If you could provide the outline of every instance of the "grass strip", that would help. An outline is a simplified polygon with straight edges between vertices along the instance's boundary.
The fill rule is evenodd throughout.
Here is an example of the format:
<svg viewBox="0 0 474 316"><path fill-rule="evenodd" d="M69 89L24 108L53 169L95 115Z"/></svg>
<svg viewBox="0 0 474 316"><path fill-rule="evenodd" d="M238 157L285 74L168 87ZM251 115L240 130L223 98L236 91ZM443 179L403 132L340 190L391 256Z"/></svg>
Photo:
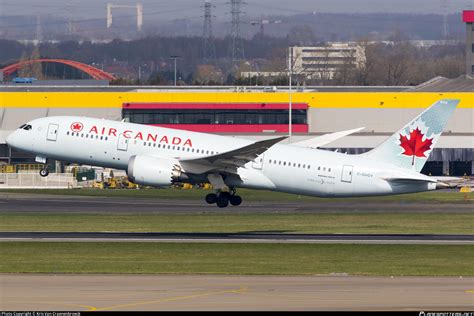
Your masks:
<svg viewBox="0 0 474 316"><path fill-rule="evenodd" d="M192 232L223 233L267 232L300 233L362 233L366 234L377 233L432 234L474 234L474 213L417 213L339 213L321 214L299 213L242 213L222 214L216 213L194 214L146 214L135 213L131 210L130 214L117 214L99 213L95 214L61 213L26 213L16 212L0 214L0 231L42 231L99 232L103 231L118 232L175 232L188 233Z"/></svg>
<svg viewBox="0 0 474 316"><path fill-rule="evenodd" d="M277 192L242 189L238 189L238 194L242 196L244 200L249 201L323 201L327 202L342 201L391 201L424 202L467 203L474 203L474 193L464 193L448 191L444 192L439 191L400 195L375 197L351 198L318 198ZM141 198L175 199L186 200L190 200L203 199L205 195L213 191L210 190L196 189L179 189L169 188L167 189L151 189L129 190L121 190L107 189L103 190L95 189L65 189L61 190L53 189L23 190L16 189L12 190L0 190L0 193L17 193L40 194L65 195L73 195L99 197L118 197Z"/></svg>
<svg viewBox="0 0 474 316"><path fill-rule="evenodd" d="M389 276L474 276L474 245L373 245L343 244L222 244L200 243L106 243L98 242L84 243L54 242L1 242L0 247L0 272L5 273L103 273L162 274L226 274L259 275L307 275L340 273L354 275Z"/></svg>

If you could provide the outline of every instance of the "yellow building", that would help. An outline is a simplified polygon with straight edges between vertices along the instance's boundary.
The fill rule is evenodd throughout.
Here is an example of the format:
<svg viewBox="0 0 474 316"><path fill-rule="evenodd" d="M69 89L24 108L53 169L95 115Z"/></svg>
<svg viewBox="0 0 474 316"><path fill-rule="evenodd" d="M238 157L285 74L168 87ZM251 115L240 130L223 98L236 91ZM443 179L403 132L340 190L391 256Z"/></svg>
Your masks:
<svg viewBox="0 0 474 316"><path fill-rule="evenodd" d="M399 91L404 88L391 87L371 88L328 88L316 87L302 91L293 91L291 96L294 109L300 109L299 114L304 113L304 120L296 122L293 128L294 134L290 141L300 140L326 133L362 127L366 128L360 133L343 138L329 146L351 153L359 153L376 146L427 107L442 98L460 99L461 103L449 123L435 150L430 157L430 162L427 166L433 174L472 174L472 164L474 153L474 92L427 92L421 88L410 91ZM288 114L289 92L281 89L245 88L226 87L211 89L189 87L165 88L91 87L0 87L0 160L28 161L28 158L16 153L11 154L4 141L7 134L25 122L38 117L62 115L78 115L120 120L125 116L130 118L127 106L141 104L140 110L151 108L155 114L163 110L180 109L225 109L229 112L236 109L244 111L260 107ZM245 127L254 126L269 122L253 121L250 125L240 113L228 120L219 122L221 129L213 129L214 122L207 121L203 126L196 122L179 122L175 127L182 128L191 125L205 131L222 133L226 132L249 138L261 138L288 132L287 121L279 121L275 124L268 124L271 128L250 129ZM245 128L231 128L231 124L237 124ZM236 122L241 116L243 121ZM153 121L142 121L147 124ZM166 123L172 124L174 120Z"/></svg>

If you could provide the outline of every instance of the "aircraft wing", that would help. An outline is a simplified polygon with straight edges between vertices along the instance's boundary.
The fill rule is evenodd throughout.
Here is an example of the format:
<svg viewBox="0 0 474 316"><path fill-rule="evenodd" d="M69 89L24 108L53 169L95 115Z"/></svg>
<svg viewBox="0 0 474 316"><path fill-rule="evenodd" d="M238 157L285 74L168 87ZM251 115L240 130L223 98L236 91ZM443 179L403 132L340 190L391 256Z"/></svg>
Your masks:
<svg viewBox="0 0 474 316"><path fill-rule="evenodd" d="M336 132L334 133L327 134L302 141L289 144L289 145L302 147L315 148L321 147L325 145L335 141L346 136L360 131L364 129L366 127L362 127L354 129Z"/></svg>
<svg viewBox="0 0 474 316"><path fill-rule="evenodd" d="M217 169L225 169L229 168L232 170L236 170L236 168L244 166L248 162L252 161L271 147L277 143L287 138L286 136L255 142L249 145L230 151L210 156L191 159L181 159L180 162L181 166L188 172L195 173L202 173Z"/></svg>

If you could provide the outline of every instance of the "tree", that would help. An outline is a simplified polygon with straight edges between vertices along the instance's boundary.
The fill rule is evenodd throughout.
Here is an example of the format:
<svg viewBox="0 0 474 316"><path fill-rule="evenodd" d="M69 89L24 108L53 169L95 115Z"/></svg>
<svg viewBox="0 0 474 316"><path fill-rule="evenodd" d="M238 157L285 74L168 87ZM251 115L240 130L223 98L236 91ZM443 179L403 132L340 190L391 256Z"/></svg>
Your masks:
<svg viewBox="0 0 474 316"><path fill-rule="evenodd" d="M159 73L153 73L148 80L147 84L152 85L165 85L168 83L166 79L162 78Z"/></svg>
<svg viewBox="0 0 474 316"><path fill-rule="evenodd" d="M212 65L198 65L195 72L193 77L193 81L199 84L207 85L211 82L219 82L221 78L222 75L220 71L216 66Z"/></svg>

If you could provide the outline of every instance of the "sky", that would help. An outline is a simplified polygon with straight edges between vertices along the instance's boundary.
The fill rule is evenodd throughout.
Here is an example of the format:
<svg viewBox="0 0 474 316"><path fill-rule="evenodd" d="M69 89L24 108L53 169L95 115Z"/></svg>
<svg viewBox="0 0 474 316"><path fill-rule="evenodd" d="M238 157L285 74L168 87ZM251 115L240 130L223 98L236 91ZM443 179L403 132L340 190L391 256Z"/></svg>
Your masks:
<svg viewBox="0 0 474 316"><path fill-rule="evenodd" d="M464 9L474 9L474 0L244 0L248 3L241 9L249 16L280 15L290 15L315 12L348 13L387 12L396 13L441 13L446 10L450 13L459 12ZM189 18L200 18L203 12L204 0L0 0L0 15L29 15L46 14L74 18L90 18L105 17L107 3L111 2L115 4L134 4L139 1L143 4L144 14L150 18L168 19ZM213 14L222 19L229 19L229 13L230 9L229 0L210 0L215 7ZM121 14L131 14L122 9L116 13Z"/></svg>

